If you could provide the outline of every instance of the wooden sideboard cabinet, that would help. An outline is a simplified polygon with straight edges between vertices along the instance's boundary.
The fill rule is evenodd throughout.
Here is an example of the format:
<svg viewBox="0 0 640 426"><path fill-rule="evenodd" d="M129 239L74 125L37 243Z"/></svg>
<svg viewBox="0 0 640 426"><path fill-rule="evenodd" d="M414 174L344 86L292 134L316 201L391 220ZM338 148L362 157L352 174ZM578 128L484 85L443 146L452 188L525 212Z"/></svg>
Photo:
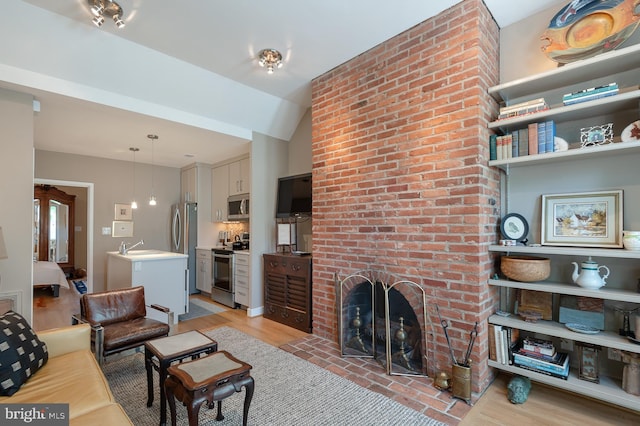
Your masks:
<svg viewBox="0 0 640 426"><path fill-rule="evenodd" d="M292 327L308 333L312 332L312 285L311 281L312 263L312 256L299 256L287 254L263 254L264 266L265 306L264 317Z"/></svg>

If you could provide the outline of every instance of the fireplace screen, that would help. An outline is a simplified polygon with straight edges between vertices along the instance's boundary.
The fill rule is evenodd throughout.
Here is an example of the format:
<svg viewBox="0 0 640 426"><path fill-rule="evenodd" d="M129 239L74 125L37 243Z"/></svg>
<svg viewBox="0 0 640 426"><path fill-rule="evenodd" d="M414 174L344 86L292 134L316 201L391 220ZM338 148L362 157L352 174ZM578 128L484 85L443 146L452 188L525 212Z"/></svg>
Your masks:
<svg viewBox="0 0 640 426"><path fill-rule="evenodd" d="M427 375L427 333L425 332L427 323L426 298L424 291L418 284L410 281L396 280L389 276L377 271L364 271L349 276L340 282L336 276L336 284L340 333L340 344L343 357L364 357L375 358L385 367L387 374L398 375Z"/></svg>

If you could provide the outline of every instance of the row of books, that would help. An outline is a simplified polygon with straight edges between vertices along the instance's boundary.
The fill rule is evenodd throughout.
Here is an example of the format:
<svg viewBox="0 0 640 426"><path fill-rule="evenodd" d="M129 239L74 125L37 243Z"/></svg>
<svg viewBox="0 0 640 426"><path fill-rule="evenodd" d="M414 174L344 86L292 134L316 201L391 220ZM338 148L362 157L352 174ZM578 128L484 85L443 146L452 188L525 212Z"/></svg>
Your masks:
<svg viewBox="0 0 640 426"><path fill-rule="evenodd" d="M525 128L515 130L505 135L491 135L489 140L490 156L490 160L499 160L543 153L551 152L555 152L555 142L556 128L554 120L547 120L547 121L530 124Z"/></svg>
<svg viewBox="0 0 640 426"><path fill-rule="evenodd" d="M618 94L619 90L617 83L614 82L606 85L585 89L563 95L563 103L565 106L588 101Z"/></svg>
<svg viewBox="0 0 640 426"><path fill-rule="evenodd" d="M490 359L504 365L513 364L513 350L518 345L519 339L519 329L491 324L489 324L489 355Z"/></svg>
<svg viewBox="0 0 640 426"><path fill-rule="evenodd" d="M525 369L566 380L569 374L569 355L564 352L557 352L551 341L545 341L531 338L519 339L519 329L499 325L489 324L489 356L491 360L504 365L513 365Z"/></svg>
<svg viewBox="0 0 640 426"><path fill-rule="evenodd" d="M532 113L549 109L549 107L544 98L539 98L532 100L523 102L516 104L503 107L499 108L499 114L498 119L502 119L514 117Z"/></svg>
<svg viewBox="0 0 640 426"><path fill-rule="evenodd" d="M602 98L616 95L620 92L620 88L616 82L612 82L601 86L592 87L564 94L562 98L563 105L567 106L590 101ZM501 107L499 110L498 120L516 117L550 109L544 98L535 99L507 106ZM631 90L637 90L640 86L635 85L623 88L624 91Z"/></svg>

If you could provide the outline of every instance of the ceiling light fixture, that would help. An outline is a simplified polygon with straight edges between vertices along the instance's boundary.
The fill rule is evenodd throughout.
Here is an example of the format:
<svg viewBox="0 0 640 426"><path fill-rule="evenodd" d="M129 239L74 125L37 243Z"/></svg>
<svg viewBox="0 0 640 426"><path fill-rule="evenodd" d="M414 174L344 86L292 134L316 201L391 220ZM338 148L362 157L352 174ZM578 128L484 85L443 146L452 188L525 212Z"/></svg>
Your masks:
<svg viewBox="0 0 640 426"><path fill-rule="evenodd" d="M259 60L259 65L262 67L266 67L268 74L273 74L275 68L281 68L283 64L282 61L282 56L280 52L274 49L264 49L259 52L258 56Z"/></svg>
<svg viewBox="0 0 640 426"><path fill-rule="evenodd" d="M149 204L150 206L154 206L158 203L154 194L154 143L158 138L158 136L153 134L149 134L146 137L150 139L152 146L152 151L151 174L151 195L149 200Z"/></svg>
<svg viewBox="0 0 640 426"><path fill-rule="evenodd" d="M104 15L112 18L118 29L125 27L125 23L123 19L123 9L119 4L112 0L86 0L90 6L90 10L94 17L91 21L100 28L105 21Z"/></svg>
<svg viewBox="0 0 640 426"><path fill-rule="evenodd" d="M130 147L129 150L133 152L133 185L132 187L133 191L133 195L131 204L131 208L133 209L137 209L137 203L135 200L135 180L136 162L135 158L136 154L139 150L139 148L135 147Z"/></svg>

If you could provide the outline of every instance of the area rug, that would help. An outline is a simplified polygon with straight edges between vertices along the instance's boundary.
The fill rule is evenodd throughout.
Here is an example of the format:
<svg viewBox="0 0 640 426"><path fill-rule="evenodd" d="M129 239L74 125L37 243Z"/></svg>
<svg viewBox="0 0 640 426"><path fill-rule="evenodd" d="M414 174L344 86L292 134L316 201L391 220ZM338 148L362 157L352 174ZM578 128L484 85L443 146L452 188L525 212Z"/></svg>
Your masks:
<svg viewBox="0 0 640 426"><path fill-rule="evenodd" d="M411 425L446 426L444 424L383 396L360 386L298 357L229 327L222 327L205 333L218 342L220 350L227 350L235 356L253 366L251 373L255 380L255 393L250 407L248 425L309 426L337 426ZM136 426L156 426L159 422L159 392L157 384L157 373L154 372L155 400L151 408L146 407L146 379L143 353L133 355L105 363L104 371L116 400L120 403ZM215 411L204 407L200 410L199 425L242 425L242 409L245 393L244 389L224 400L222 405L225 418L222 422L215 422ZM187 425L186 408L177 403L178 425Z"/></svg>
<svg viewBox="0 0 640 426"><path fill-rule="evenodd" d="M178 316L179 321L183 321L209 315L221 313L226 311L227 309L211 303L197 299L191 299L189 303L189 312Z"/></svg>

